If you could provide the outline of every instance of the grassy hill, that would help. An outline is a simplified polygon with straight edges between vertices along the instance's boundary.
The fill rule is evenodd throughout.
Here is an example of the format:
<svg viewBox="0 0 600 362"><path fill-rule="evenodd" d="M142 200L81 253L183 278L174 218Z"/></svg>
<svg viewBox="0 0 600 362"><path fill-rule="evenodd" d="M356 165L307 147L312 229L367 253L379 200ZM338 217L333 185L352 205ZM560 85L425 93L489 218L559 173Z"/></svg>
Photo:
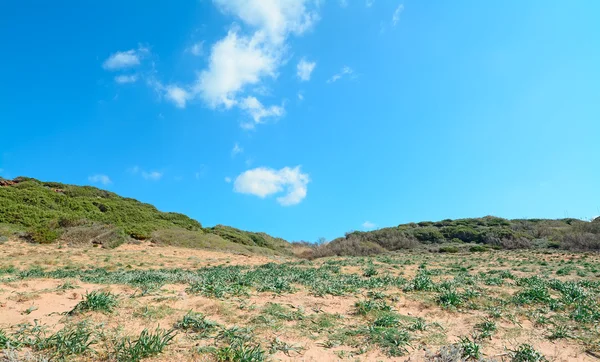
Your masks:
<svg viewBox="0 0 600 362"><path fill-rule="evenodd" d="M16 235L38 243L95 244L110 248L132 240L149 240L158 245L166 245L246 252L292 254L292 244L264 233L249 232L222 225L205 228L199 222L179 213L161 212L153 206L94 187L69 185L53 182L43 182L32 178L20 177L13 180L0 179L0 241L11 235ZM590 222L577 219L523 219L509 220L492 216L488 217L403 224L368 232L351 232L324 245L302 244L303 256L310 258L329 256L366 255L409 249L418 249L436 252L483 251L493 249L514 249L547 248L574 250L600 250L600 218Z"/></svg>
<svg viewBox="0 0 600 362"><path fill-rule="evenodd" d="M0 235L8 236L15 233L37 243L50 243L58 240L70 243L90 242L108 247L118 246L129 239L142 240L151 240L157 244L248 251L288 253L291 245L282 239L275 238L263 233L249 232L221 225L211 228L203 228L199 222L179 213L161 212L153 206L103 190L94 187L69 185L55 182L43 182L32 178L20 177L13 180L0 179Z"/></svg>
<svg viewBox="0 0 600 362"><path fill-rule="evenodd" d="M577 219L519 219L511 220L490 216L480 218L473 218L432 222L428 221L416 223L402 224L397 226L368 232L351 232L326 244L315 247L307 253L307 257L317 257L339 255L368 255L392 251L418 248L436 252L483 251L493 249L515 249L548 248L574 250L600 251L600 217L590 222Z"/></svg>

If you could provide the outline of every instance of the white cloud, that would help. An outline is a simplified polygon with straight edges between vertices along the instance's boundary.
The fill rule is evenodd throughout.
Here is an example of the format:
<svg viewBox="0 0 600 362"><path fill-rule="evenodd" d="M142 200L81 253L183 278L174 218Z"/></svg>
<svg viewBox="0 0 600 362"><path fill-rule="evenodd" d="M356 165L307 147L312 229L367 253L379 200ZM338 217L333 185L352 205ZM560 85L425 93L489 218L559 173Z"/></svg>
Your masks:
<svg viewBox="0 0 600 362"><path fill-rule="evenodd" d="M103 185L107 185L112 183L111 179L106 175L100 174L95 174L97 175L89 176L87 180L93 183L100 183Z"/></svg>
<svg viewBox="0 0 600 362"><path fill-rule="evenodd" d="M132 83L136 82L138 78L137 75L133 74L135 75L119 75L114 78L115 82L121 84Z"/></svg>
<svg viewBox="0 0 600 362"><path fill-rule="evenodd" d="M230 177L225 177L224 180L226 183L231 183L231 181L232 181Z"/></svg>
<svg viewBox="0 0 600 362"><path fill-rule="evenodd" d="M392 25L395 26L396 26L399 21L401 13L404 11L404 5L402 4L400 4L395 10L392 17Z"/></svg>
<svg viewBox="0 0 600 362"><path fill-rule="evenodd" d="M204 41L200 41L200 42L195 43L185 50L187 51L193 55L196 56L201 56L203 53L203 49Z"/></svg>
<svg viewBox="0 0 600 362"><path fill-rule="evenodd" d="M257 168L246 171L238 176L235 180L234 185L234 191L239 193L250 194L263 198L276 194L283 193L285 194L277 198L277 202L283 206L291 206L299 203L306 197L307 191L307 185L310 181L309 175L301 172L300 165L294 168L286 167L278 170L262 167Z"/></svg>
<svg viewBox="0 0 600 362"><path fill-rule="evenodd" d="M367 230L374 229L377 225L374 223L369 221L365 221L362 225L363 229Z"/></svg>
<svg viewBox="0 0 600 362"><path fill-rule="evenodd" d="M172 101L178 108L185 108L187 101L191 99L192 95L189 92L182 88L174 85L166 86L165 96L168 100Z"/></svg>
<svg viewBox="0 0 600 362"><path fill-rule="evenodd" d="M143 170L141 174L144 179L148 180L157 181L161 179L163 175L161 172L155 171L148 172L144 171Z"/></svg>
<svg viewBox="0 0 600 362"><path fill-rule="evenodd" d="M245 123L245 128L253 128L254 124L258 124L263 123L263 118L275 118L283 116L285 112L283 106L272 106L266 107L256 98L252 96L248 96L240 102L239 107L247 113L252 117L255 123Z"/></svg>
<svg viewBox="0 0 600 362"><path fill-rule="evenodd" d="M156 171L151 171L149 172L144 170L138 166L134 166L128 169L127 168L127 172L133 175L137 175L140 174L143 179L156 181L161 179L163 175L163 173Z"/></svg>
<svg viewBox="0 0 600 362"><path fill-rule="evenodd" d="M297 95L297 96L300 101L304 100L304 96L302 92L298 92Z"/></svg>
<svg viewBox="0 0 600 362"><path fill-rule="evenodd" d="M339 73L335 74L329 79L328 78L327 83L332 83L337 81L343 77L347 75L351 75L355 72L350 67L346 66L344 66Z"/></svg>
<svg viewBox="0 0 600 362"><path fill-rule="evenodd" d="M229 13L239 18L248 25L255 28L264 33L269 37L269 41L275 43L279 44L285 41L285 37L290 33L300 35L310 28L319 18L316 8L319 2L318 0L213 0L224 12Z"/></svg>
<svg viewBox="0 0 600 362"><path fill-rule="evenodd" d="M242 153L244 151L242 147L240 147L238 143L235 143L235 144L231 152L231 156L234 157L238 154Z"/></svg>
<svg viewBox="0 0 600 362"><path fill-rule="evenodd" d="M302 81L306 81L310 80L311 74L314 69L316 65L316 62L310 62L303 58L302 58L298 64L297 67L297 74L298 78Z"/></svg>
<svg viewBox="0 0 600 362"><path fill-rule="evenodd" d="M211 108L220 108L229 109L236 107L245 112L252 118L253 122L242 122L243 127L252 128L266 117L281 117L284 113L283 105L265 105L255 97L265 94L261 90L268 89L263 82L278 79L278 70L285 61L289 47L286 41L291 34L300 35L309 30L319 18L317 10L320 0L212 0L222 12L238 18L245 27L233 23L226 35L211 46L207 67L198 73L197 79L187 87L170 86L164 87L157 80L148 84L181 108L185 107L188 101L198 98ZM187 50L193 53L202 49L200 42L196 48L192 47Z"/></svg>
<svg viewBox="0 0 600 362"><path fill-rule="evenodd" d="M140 64L140 60L144 53L148 51L146 48L142 48L138 49L133 49L126 51L119 51L110 55L103 63L103 68L107 70L117 70L121 69L134 67Z"/></svg>
<svg viewBox="0 0 600 362"><path fill-rule="evenodd" d="M366 7L371 7L374 3L375 0L366 0L366 4L365 2Z"/></svg>
<svg viewBox="0 0 600 362"><path fill-rule="evenodd" d="M241 36L232 30L222 39L212 47L208 69L201 72L195 87L196 91L209 106L214 108L220 106L230 108L237 103L236 97L246 85L256 85L265 77L275 77L277 66L279 62L279 55L276 49L265 47L261 40L262 35L257 33L252 37Z"/></svg>
<svg viewBox="0 0 600 362"><path fill-rule="evenodd" d="M346 8L348 5L348 0L339 0L339 4L342 8Z"/></svg>

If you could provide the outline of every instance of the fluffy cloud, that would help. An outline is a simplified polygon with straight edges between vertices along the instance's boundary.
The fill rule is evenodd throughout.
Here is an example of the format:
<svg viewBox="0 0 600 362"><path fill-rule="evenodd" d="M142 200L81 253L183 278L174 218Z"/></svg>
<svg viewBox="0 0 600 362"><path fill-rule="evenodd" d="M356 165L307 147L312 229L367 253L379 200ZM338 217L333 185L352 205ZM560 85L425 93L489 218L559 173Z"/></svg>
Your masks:
<svg viewBox="0 0 600 362"><path fill-rule="evenodd" d="M377 226L376 224L369 221L365 221L362 225L363 229L368 230L373 229Z"/></svg>
<svg viewBox="0 0 600 362"><path fill-rule="evenodd" d="M144 54L149 51L145 48L141 48L137 49L133 49L126 51L119 51L111 55L104 61L103 66L104 69L113 71L116 70L134 67L139 65L140 61Z"/></svg>
<svg viewBox="0 0 600 362"><path fill-rule="evenodd" d="M284 42L286 37L289 33L300 35L310 28L319 18L318 14L315 9L319 2L318 0L214 0L214 2L223 12L231 14L237 17L248 25L267 35L270 43L280 44Z"/></svg>
<svg viewBox="0 0 600 362"><path fill-rule="evenodd" d="M346 66L344 66L339 73L335 74L329 79L328 78L327 83L332 83L337 81L343 77L347 75L351 75L355 72L350 67Z"/></svg>
<svg viewBox="0 0 600 362"><path fill-rule="evenodd" d="M301 59L297 66L297 74L298 78L302 81L306 81L310 80L311 74L314 69L316 65L316 62L310 62L303 58L304 59Z"/></svg>
<svg viewBox="0 0 600 362"><path fill-rule="evenodd" d="M173 102L178 108L185 108L187 101L191 99L192 95L189 92L182 88L177 86L172 85L166 87L165 92L165 97L169 100Z"/></svg>
<svg viewBox="0 0 600 362"><path fill-rule="evenodd" d="M247 124L245 128L253 128L254 124L258 124L263 123L263 118L275 118L283 116L285 112L283 106L272 106L266 107L256 98L252 96L248 96L240 102L239 107L251 116L255 123Z"/></svg>
<svg viewBox="0 0 600 362"><path fill-rule="evenodd" d="M111 179L106 175L100 174L95 174L97 175L90 176L88 177L88 181L94 183L99 183L103 185L107 185L112 183Z"/></svg>
<svg viewBox="0 0 600 362"><path fill-rule="evenodd" d="M114 78L115 82L120 84L133 83L137 81L137 75L119 75Z"/></svg>
<svg viewBox="0 0 600 362"><path fill-rule="evenodd" d="M402 4L400 4L395 10L392 17L392 25L395 26L396 26L399 21L401 13L402 13L404 9L404 5Z"/></svg>
<svg viewBox="0 0 600 362"><path fill-rule="evenodd" d="M249 115L253 122L245 122L241 125L246 128L252 128L257 124L262 123L264 118L281 116L285 113L282 105L265 105L256 98L263 94L257 91L265 88L264 81L277 79L278 70L284 62L288 48L287 39L290 35L301 35L313 26L319 17L317 11L319 0L213 0L216 6L224 13L232 16L240 21L242 26L233 24L226 35L211 46L207 68L199 72L196 80L183 93L179 87L176 94L168 94L169 86L161 88L162 92L167 92L166 97L174 102L179 107L183 108L189 100L197 97L211 108L220 108L229 109L236 107ZM309 78L312 69L308 69L305 76Z"/></svg>
<svg viewBox="0 0 600 362"><path fill-rule="evenodd" d="M255 195L261 198L276 194L285 193L277 198L277 202L283 206L289 206L298 204L306 197L307 191L307 185L310 181L309 175L301 172L300 165L294 168L286 167L278 170L262 167L257 168L246 171L238 176L234 182L234 191L239 193Z"/></svg>
<svg viewBox="0 0 600 362"><path fill-rule="evenodd" d="M262 41L262 34L258 33L251 37L240 36L236 31L231 30L227 36L216 43L212 48L208 69L201 72L195 87L196 91L210 107L223 106L228 109L237 104L236 96L245 86L257 84L265 77L275 77L275 72L279 62L279 55L276 49L267 48Z"/></svg>

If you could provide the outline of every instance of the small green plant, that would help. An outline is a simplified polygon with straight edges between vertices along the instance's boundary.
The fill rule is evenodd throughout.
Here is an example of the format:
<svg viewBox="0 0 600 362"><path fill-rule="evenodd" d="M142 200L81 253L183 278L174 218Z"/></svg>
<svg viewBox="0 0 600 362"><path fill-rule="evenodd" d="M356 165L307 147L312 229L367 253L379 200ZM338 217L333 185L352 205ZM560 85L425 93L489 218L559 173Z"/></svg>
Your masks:
<svg viewBox="0 0 600 362"><path fill-rule="evenodd" d="M522 344L515 350L511 351L512 362L547 362L547 359L539 352L534 349L531 345L527 344Z"/></svg>
<svg viewBox="0 0 600 362"><path fill-rule="evenodd" d="M84 300L78 303L69 313L71 315L87 311L99 311L109 313L111 313L118 304L118 300L116 296L110 292L100 291L93 291L88 293L84 296Z"/></svg>
<svg viewBox="0 0 600 362"><path fill-rule="evenodd" d="M390 306L383 301L379 300L362 300L364 301L359 301L355 303L355 315L365 315L372 311L390 311L392 310L391 306Z"/></svg>
<svg viewBox="0 0 600 362"><path fill-rule="evenodd" d="M495 322L491 320L486 318L481 322L475 325L475 328L478 333L477 335L478 339L480 339L491 338L492 334L497 330L497 326Z"/></svg>
<svg viewBox="0 0 600 362"><path fill-rule="evenodd" d="M215 322L207 320L202 313L197 313L190 311L178 322L175 324L175 328L177 329L199 333L205 335L214 330L218 327L218 324Z"/></svg>
<svg viewBox="0 0 600 362"><path fill-rule="evenodd" d="M215 353L216 360L220 362L259 362L266 361L266 353L259 344L241 343L236 343L219 348Z"/></svg>
<svg viewBox="0 0 600 362"><path fill-rule="evenodd" d="M399 323L399 319L398 315L392 312L388 312L380 315L373 323L374 326L381 327L393 327L398 325Z"/></svg>
<svg viewBox="0 0 600 362"><path fill-rule="evenodd" d="M162 352L165 347L172 341L176 334L174 330L168 331L158 328L154 332L150 332L146 329L143 330L138 338L133 341L128 337L122 339L115 344L115 356L118 361L129 361L133 362L156 355Z"/></svg>
<svg viewBox="0 0 600 362"><path fill-rule="evenodd" d="M463 299L461 295L457 292L453 290L446 290L439 295L437 299L438 304L442 306L443 307L458 307L462 305L463 303Z"/></svg>
<svg viewBox="0 0 600 362"><path fill-rule="evenodd" d="M61 330L49 337L44 343L44 349L49 349L52 351L51 355L55 358L61 360L68 356L85 354L94 352L91 346L98 342L93 336L92 330L86 322L81 322L72 327Z"/></svg>
<svg viewBox="0 0 600 362"><path fill-rule="evenodd" d="M550 333L547 338L551 340L562 339L570 338L572 337L570 333L568 328L564 325L557 325Z"/></svg>
<svg viewBox="0 0 600 362"><path fill-rule="evenodd" d="M462 337L459 342L459 344L463 350L462 357L469 359L478 360L481 356L481 348L479 344L472 340L467 337Z"/></svg>
<svg viewBox="0 0 600 362"><path fill-rule="evenodd" d="M409 330L414 331L425 331L427 330L429 326L423 318L417 318L408 328Z"/></svg>

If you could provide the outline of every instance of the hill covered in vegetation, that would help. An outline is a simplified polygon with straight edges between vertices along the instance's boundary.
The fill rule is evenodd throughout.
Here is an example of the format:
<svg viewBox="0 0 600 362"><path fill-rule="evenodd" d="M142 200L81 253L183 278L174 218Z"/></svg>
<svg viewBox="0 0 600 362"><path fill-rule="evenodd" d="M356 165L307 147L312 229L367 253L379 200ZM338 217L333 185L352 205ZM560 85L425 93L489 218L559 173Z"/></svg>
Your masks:
<svg viewBox="0 0 600 362"><path fill-rule="evenodd" d="M104 190L89 186L78 186L52 182L45 182L30 178L19 177L13 180L0 179L0 236L8 237L13 233L37 243L47 243L61 241L72 244L79 243L101 244L106 247L116 247L129 239L138 240L150 240L157 244L230 250L286 253L290 253L290 244L282 239L272 237L264 233L249 232L221 225L206 229L197 221L182 214L170 212L161 212L154 206Z"/></svg>
<svg viewBox="0 0 600 362"><path fill-rule="evenodd" d="M600 251L600 218L590 221L569 218L556 220L544 219L519 219L511 220L490 216L480 218L472 218L452 220L448 219L436 222L427 221L400 225L367 232L351 232L342 237L325 244L314 247L305 256L312 257L355 255L367 255L400 250L419 248L437 252L482 251L493 249L516 249L547 248L573 250Z"/></svg>

